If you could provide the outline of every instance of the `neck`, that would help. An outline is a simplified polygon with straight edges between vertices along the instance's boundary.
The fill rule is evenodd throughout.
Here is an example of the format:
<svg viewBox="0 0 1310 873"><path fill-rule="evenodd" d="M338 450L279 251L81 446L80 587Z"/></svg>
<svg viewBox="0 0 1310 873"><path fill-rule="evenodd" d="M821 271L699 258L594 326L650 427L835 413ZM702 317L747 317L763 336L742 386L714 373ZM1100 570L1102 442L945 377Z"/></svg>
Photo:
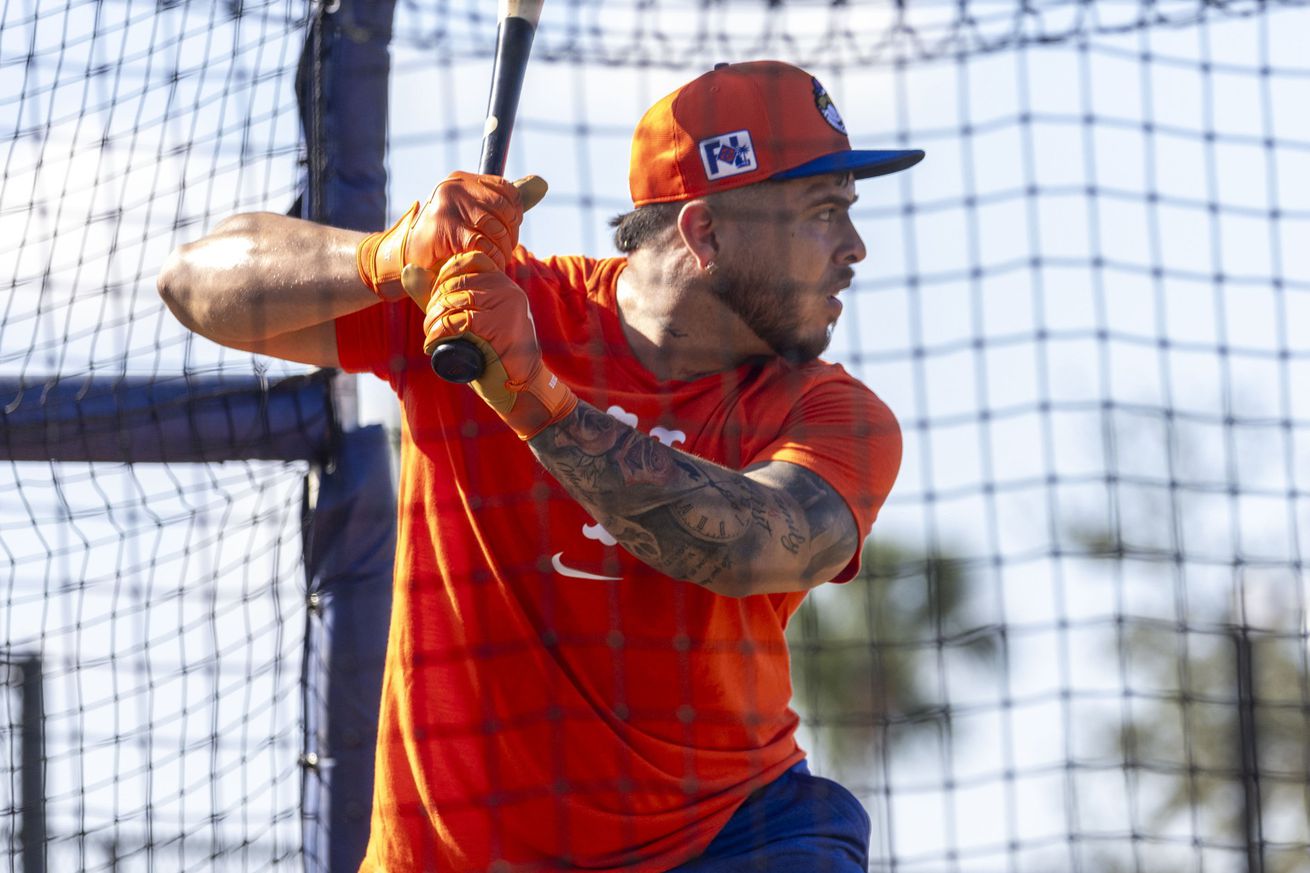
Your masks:
<svg viewBox="0 0 1310 873"><path fill-rule="evenodd" d="M772 351L739 318L720 301L694 269L690 269L676 258L639 251L630 255L627 268L620 274L617 291L618 310L626 339L634 355L642 365L660 380L690 380L736 368L751 358L773 355Z"/></svg>

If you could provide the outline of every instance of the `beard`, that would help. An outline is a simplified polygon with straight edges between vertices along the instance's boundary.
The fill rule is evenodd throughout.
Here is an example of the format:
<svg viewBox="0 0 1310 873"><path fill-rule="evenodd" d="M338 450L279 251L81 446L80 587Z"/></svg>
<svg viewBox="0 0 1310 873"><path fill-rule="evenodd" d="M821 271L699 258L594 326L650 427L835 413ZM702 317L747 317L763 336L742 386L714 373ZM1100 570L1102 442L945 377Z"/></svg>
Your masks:
<svg viewBox="0 0 1310 873"><path fill-rule="evenodd" d="M711 291L780 357L792 363L802 364L817 359L829 345L834 325L830 323L823 329L804 333L796 318L796 303L815 291L791 279L779 277L754 264L740 267L721 263L718 270L708 277Z"/></svg>

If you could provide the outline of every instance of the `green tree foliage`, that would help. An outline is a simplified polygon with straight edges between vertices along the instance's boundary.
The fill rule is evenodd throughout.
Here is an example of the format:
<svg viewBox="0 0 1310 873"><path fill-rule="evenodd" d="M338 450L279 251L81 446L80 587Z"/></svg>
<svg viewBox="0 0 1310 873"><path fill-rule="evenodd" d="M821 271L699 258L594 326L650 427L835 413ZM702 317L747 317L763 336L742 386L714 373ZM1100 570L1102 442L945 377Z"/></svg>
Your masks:
<svg viewBox="0 0 1310 873"><path fill-rule="evenodd" d="M844 773L867 774L891 735L895 742L908 742L926 731L936 731L951 715L941 687L941 654L946 646L962 651L982 669L995 669L999 638L996 627L979 627L970 621L970 580L965 561L942 553L927 555L887 542L870 540L864 549L860 574L844 585L825 585L811 594L788 628L796 706L805 724L813 731L821 757L839 777Z"/></svg>
<svg viewBox="0 0 1310 873"><path fill-rule="evenodd" d="M1307 668L1306 587L1295 532L1286 528L1280 514L1260 516L1238 500L1249 482L1281 481L1285 451L1269 432L1241 432L1243 453L1234 461L1232 442L1217 440L1198 423L1125 416L1115 422L1115 446L1122 459L1156 459L1152 474L1117 483L1110 494L1108 518L1073 528L1069 537L1117 583L1124 604L1107 639L1106 660L1120 677L1122 701L1117 714L1093 730L1100 748L1084 750L1099 764L1122 767L1131 833L1099 852L1099 870L1170 873L1208 869L1244 869L1269 873L1310 872L1310 672Z"/></svg>
<svg viewBox="0 0 1310 873"><path fill-rule="evenodd" d="M1257 821L1250 834L1266 873L1290 873L1310 869L1305 847L1310 840L1310 690L1306 677L1305 637L1296 626L1247 629L1231 611L1185 628L1157 621L1126 620L1117 655L1125 667L1127 701L1120 722L1103 726L1103 745L1121 760L1137 817L1133 827L1144 837L1227 851L1230 859L1246 855L1248 815ZM1154 861L1144 864L1106 857L1106 870L1191 870ZM1239 681L1244 649L1249 655L1251 684L1249 693ZM1243 763L1244 744L1253 744L1254 756ZM1258 793L1247 794L1247 780L1258 780Z"/></svg>

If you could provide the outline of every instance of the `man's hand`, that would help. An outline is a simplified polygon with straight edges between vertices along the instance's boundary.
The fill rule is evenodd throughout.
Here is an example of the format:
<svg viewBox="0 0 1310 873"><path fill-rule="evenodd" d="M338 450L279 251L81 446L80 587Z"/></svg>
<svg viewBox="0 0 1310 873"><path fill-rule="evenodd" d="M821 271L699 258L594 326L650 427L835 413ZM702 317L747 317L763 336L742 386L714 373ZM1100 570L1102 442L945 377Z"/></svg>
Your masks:
<svg viewBox="0 0 1310 873"><path fill-rule="evenodd" d="M485 360L484 373L470 386L526 441L548 426L569 414L579 402L573 392L544 367L526 295L492 258L482 252L464 252L447 259L436 276L415 264L404 269L404 289L425 310L425 353L429 354L442 342L463 337L479 348Z"/></svg>
<svg viewBox="0 0 1310 873"><path fill-rule="evenodd" d="M363 282L385 301L403 300L405 293L400 280L403 266L410 263L435 272L456 252L473 251L484 253L503 270L518 240L518 231L525 207L519 188L527 179L515 184L497 176L455 172L438 184L425 204L414 203L408 212L389 230L373 234L361 241L357 250L357 265Z"/></svg>

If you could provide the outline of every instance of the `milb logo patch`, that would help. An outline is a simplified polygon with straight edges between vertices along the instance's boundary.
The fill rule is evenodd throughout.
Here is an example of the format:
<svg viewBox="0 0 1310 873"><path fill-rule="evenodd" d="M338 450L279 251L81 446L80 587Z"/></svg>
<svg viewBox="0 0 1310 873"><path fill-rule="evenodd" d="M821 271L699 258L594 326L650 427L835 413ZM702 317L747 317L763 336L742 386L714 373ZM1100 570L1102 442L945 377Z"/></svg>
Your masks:
<svg viewBox="0 0 1310 873"><path fill-rule="evenodd" d="M749 132L746 129L701 140L698 145L701 158L709 181L715 181L727 177L749 172L758 168Z"/></svg>

